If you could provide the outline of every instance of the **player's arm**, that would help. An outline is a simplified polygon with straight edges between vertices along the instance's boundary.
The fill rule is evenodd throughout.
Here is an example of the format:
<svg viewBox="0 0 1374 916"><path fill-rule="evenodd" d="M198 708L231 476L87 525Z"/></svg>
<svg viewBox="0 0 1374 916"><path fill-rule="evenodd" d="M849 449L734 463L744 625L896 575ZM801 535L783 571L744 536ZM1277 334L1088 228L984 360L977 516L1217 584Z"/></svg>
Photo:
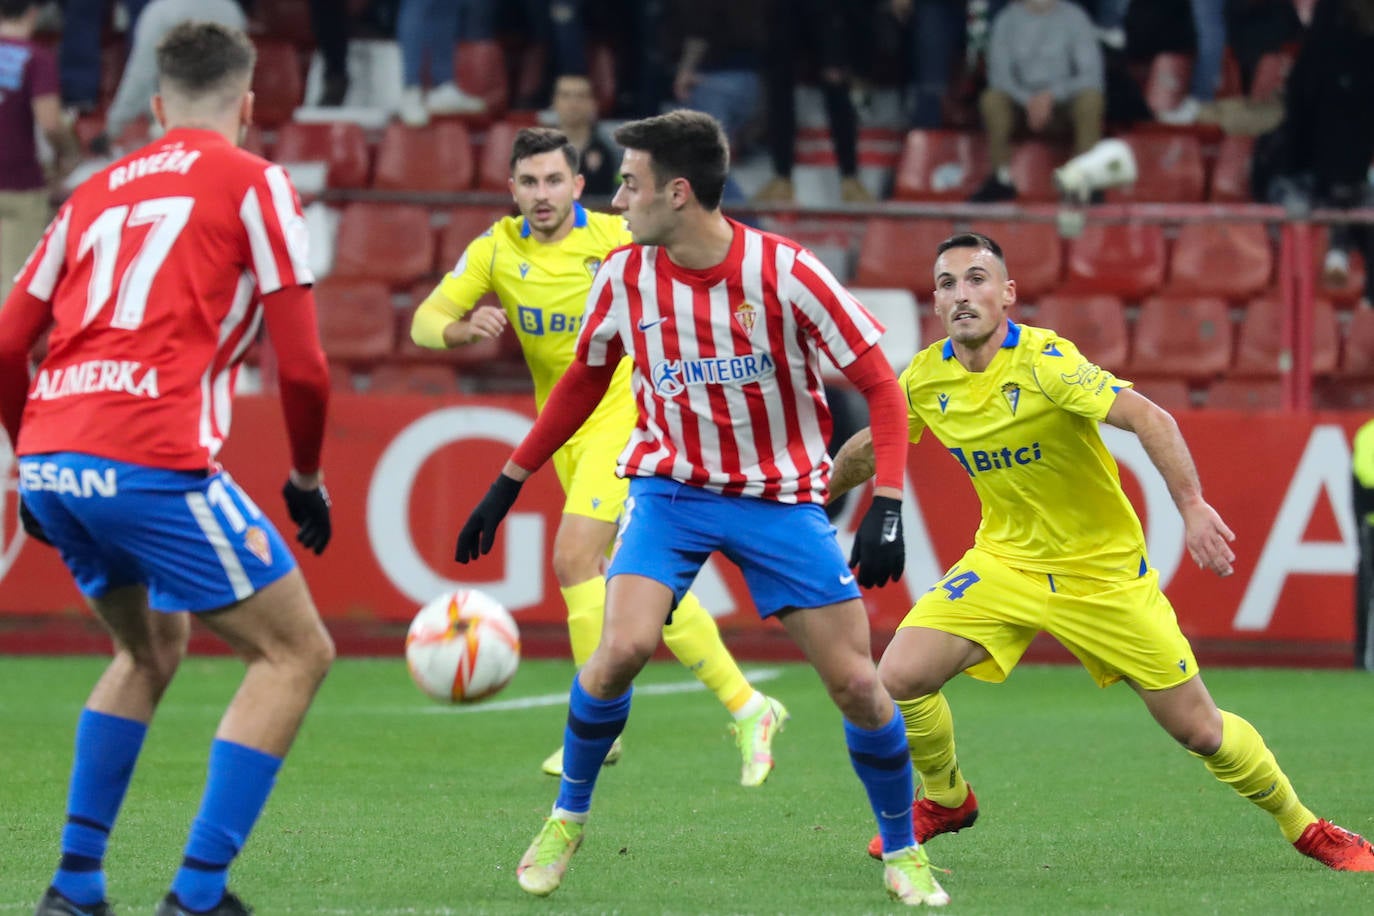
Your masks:
<svg viewBox="0 0 1374 916"><path fill-rule="evenodd" d="M496 337L506 328L507 316L502 308L489 305L474 308L479 300L492 289L492 264L496 251L494 233L488 232L471 242L455 266L417 308L412 320L411 337L417 345L432 349L447 349Z"/></svg>
<svg viewBox="0 0 1374 916"><path fill-rule="evenodd" d="M833 502L850 490L862 484L873 477L876 469L876 462L873 446L871 428L865 427L857 432L844 443L833 458L833 465L828 494L828 502Z"/></svg>
<svg viewBox="0 0 1374 916"><path fill-rule="evenodd" d="M0 311L0 415L12 447L17 445L22 416L30 383L29 368L29 352L51 321L51 304L32 295L24 286L15 285Z"/></svg>
<svg viewBox="0 0 1374 916"><path fill-rule="evenodd" d="M1108 424L1135 434L1152 462L1165 481L1171 496L1184 520L1186 541L1190 555L1199 566L1222 576L1230 575L1235 556L1229 544L1236 537L1216 511L1204 500L1197 470L1177 423L1170 413L1130 388L1122 388L1104 418Z"/></svg>

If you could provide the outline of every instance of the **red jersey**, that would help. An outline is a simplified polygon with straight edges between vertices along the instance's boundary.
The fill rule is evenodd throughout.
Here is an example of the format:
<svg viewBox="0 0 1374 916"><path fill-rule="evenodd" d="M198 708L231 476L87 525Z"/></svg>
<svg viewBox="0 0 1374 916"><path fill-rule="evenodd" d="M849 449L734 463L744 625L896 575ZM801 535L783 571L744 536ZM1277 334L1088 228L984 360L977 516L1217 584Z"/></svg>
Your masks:
<svg viewBox="0 0 1374 916"><path fill-rule="evenodd" d="M255 338L262 316L261 297L284 288L314 282L307 261L307 234L299 199L284 170L232 145L216 132L194 129L176 129L83 182L63 206L18 277L17 287L51 306L53 324L47 353L31 383L16 454L74 451L173 470L211 467L230 426L232 394L238 363Z"/></svg>
<svg viewBox="0 0 1374 916"><path fill-rule="evenodd" d="M578 344L578 358L592 366L605 366L628 354L634 362L633 384L640 419L619 462L623 476L666 476L722 494L759 497L785 503L824 502L831 465L826 449L832 425L821 378L821 353L843 369L877 343L883 328L813 255L795 242L730 221L735 236L726 260L708 270L694 271L674 265L660 247L635 245L615 250L605 259L589 295L587 316Z"/></svg>

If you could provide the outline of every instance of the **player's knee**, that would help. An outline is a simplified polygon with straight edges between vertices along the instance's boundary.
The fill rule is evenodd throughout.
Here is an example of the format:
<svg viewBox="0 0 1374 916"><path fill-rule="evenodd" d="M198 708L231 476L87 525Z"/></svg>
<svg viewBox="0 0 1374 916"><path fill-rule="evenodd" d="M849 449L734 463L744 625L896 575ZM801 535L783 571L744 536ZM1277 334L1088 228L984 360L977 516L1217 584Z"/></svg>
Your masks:
<svg viewBox="0 0 1374 916"><path fill-rule="evenodd" d="M554 547L552 563L556 578L561 588L568 588L586 581L601 574L601 554L588 550L585 546L556 543Z"/></svg>
<svg viewBox="0 0 1374 916"><path fill-rule="evenodd" d="M878 671L882 685L895 700L912 700L938 691L944 685L929 667L906 665L885 655L879 666Z"/></svg>
<svg viewBox="0 0 1374 916"><path fill-rule="evenodd" d="M876 671L871 664L865 666L856 664L847 667L842 674L829 680L826 685L831 696L836 705L848 718L861 724L864 719L869 718L880 704L874 701L884 695Z"/></svg>
<svg viewBox="0 0 1374 916"><path fill-rule="evenodd" d="M322 682L336 657L336 649L332 638L322 623L309 638L303 641L296 654L297 662L305 677L316 683Z"/></svg>

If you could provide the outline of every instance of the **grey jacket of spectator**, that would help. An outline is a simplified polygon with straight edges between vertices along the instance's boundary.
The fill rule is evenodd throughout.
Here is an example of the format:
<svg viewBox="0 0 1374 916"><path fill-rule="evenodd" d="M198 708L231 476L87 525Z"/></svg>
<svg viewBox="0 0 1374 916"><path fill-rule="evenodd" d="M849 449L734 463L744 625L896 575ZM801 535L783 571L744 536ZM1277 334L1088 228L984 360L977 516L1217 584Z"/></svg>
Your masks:
<svg viewBox="0 0 1374 916"><path fill-rule="evenodd" d="M1104 90L1104 73L1101 53L1093 25L1082 9L1072 2L1057 0L1048 10L1036 11L1019 1L1008 5L993 21L987 55L989 85L1006 93L1023 106L1036 94L1049 89L1057 102L1063 102L1088 89Z"/></svg>
<svg viewBox="0 0 1374 916"><path fill-rule="evenodd" d="M151 0L138 18L129 56L114 99L107 113L105 133L114 141L128 124L143 114L151 117L149 108L151 96L157 91L156 49L163 37L175 26L186 20L209 21L240 29L246 26L245 15L236 0Z"/></svg>

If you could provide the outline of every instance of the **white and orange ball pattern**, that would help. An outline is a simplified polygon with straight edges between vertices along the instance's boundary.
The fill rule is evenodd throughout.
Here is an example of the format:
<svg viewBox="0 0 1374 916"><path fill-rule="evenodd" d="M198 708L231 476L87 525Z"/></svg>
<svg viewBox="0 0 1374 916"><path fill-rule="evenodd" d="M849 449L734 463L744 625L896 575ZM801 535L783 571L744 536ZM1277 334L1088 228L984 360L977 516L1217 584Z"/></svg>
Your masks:
<svg viewBox="0 0 1374 916"><path fill-rule="evenodd" d="M406 639L406 660L412 679L425 694L436 700L453 703L474 702L492 696L508 684L517 671L520 657L519 629L510 613L492 597L475 589L461 588L439 596L420 609L411 623Z"/></svg>

